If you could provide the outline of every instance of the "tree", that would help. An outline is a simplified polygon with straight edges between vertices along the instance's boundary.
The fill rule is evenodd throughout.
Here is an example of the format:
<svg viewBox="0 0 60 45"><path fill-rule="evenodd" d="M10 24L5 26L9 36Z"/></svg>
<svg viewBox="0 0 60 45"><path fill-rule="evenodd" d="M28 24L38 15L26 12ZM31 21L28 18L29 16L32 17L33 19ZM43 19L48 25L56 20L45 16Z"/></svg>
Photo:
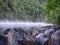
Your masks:
<svg viewBox="0 0 60 45"><path fill-rule="evenodd" d="M46 7L47 19L48 17L48 22L50 22L60 25L60 0L48 0Z"/></svg>

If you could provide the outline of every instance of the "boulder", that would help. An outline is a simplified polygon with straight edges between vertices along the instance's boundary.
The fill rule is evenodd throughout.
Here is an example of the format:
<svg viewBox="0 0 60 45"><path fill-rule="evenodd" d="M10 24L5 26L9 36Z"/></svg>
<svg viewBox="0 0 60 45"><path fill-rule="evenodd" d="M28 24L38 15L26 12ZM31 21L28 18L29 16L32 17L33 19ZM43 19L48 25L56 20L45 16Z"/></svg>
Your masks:
<svg viewBox="0 0 60 45"><path fill-rule="evenodd" d="M44 33L45 37L51 37L51 35L56 31L53 29L48 29L50 30L46 30Z"/></svg>
<svg viewBox="0 0 60 45"><path fill-rule="evenodd" d="M35 37L37 42L41 43L39 44L42 45L48 45L48 41L49 39L45 37L44 38L44 33L41 33L39 34Z"/></svg>
<svg viewBox="0 0 60 45"><path fill-rule="evenodd" d="M60 45L60 30L58 30L52 34L51 39L51 45Z"/></svg>
<svg viewBox="0 0 60 45"><path fill-rule="evenodd" d="M36 41L39 42L40 45L48 45L48 38L36 38Z"/></svg>

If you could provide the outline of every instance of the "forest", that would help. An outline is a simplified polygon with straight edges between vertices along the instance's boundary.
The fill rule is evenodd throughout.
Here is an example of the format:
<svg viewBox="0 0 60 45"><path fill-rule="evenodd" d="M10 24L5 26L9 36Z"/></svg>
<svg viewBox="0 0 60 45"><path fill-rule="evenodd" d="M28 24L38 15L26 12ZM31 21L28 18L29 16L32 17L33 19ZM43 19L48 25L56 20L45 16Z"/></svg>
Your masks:
<svg viewBox="0 0 60 45"><path fill-rule="evenodd" d="M46 0L12 0L14 1L10 0L0 0L0 19L4 19L2 20L6 19L11 20L17 20L15 19L20 20L24 20L37 21L43 21L45 18L45 10L46 6L45 8L46 2Z"/></svg>
<svg viewBox="0 0 60 45"><path fill-rule="evenodd" d="M59 10L60 6L60 0L32 0L34 1L30 0L12 0L14 1L10 0L0 0L0 19L5 20L3 19L13 20L17 20L15 19L20 20L28 21L26 20L33 21L46 21L54 23L56 23L60 24L60 20L59 22L60 16L60 8Z"/></svg>
<svg viewBox="0 0 60 45"><path fill-rule="evenodd" d="M59 10L60 6L60 0L12 0L14 1L10 0L0 0L0 20L18 20L31 21L43 21L41 22L45 21L50 22L55 24L57 24L55 23L60 24L60 19L59 21L60 17L60 8Z"/></svg>

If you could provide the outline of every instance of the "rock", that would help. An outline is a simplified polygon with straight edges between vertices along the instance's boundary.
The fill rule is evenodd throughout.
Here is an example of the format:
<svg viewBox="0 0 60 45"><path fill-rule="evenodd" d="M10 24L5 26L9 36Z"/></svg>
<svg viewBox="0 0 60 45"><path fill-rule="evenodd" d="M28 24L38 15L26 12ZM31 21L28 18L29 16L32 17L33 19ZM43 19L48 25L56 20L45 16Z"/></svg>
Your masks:
<svg viewBox="0 0 60 45"><path fill-rule="evenodd" d="M8 44L7 38L2 36L0 36L0 45L8 45L7 42Z"/></svg>
<svg viewBox="0 0 60 45"><path fill-rule="evenodd" d="M11 30L8 34L8 44L11 45L37 45L36 42L32 36L27 32L23 29L19 28L15 28ZM12 32L12 30L13 30L13 31Z"/></svg>
<svg viewBox="0 0 60 45"><path fill-rule="evenodd" d="M7 29L3 30L5 29L0 30L0 36L7 37L8 36L8 32L11 30L9 28Z"/></svg>
<svg viewBox="0 0 60 45"><path fill-rule="evenodd" d="M10 30L9 28L7 29L6 30L5 32L4 30L4 34L7 35Z"/></svg>
<svg viewBox="0 0 60 45"><path fill-rule="evenodd" d="M17 39L15 33L14 29L10 29L10 32L8 34L8 45L18 45Z"/></svg>
<svg viewBox="0 0 60 45"><path fill-rule="evenodd" d="M34 37L40 33L39 29L37 29L36 27L32 29L34 30L30 31L32 32L32 36L34 36Z"/></svg>
<svg viewBox="0 0 60 45"><path fill-rule="evenodd" d="M45 37L49 37L56 31L53 29L48 29L50 30L46 30L44 33Z"/></svg>
<svg viewBox="0 0 60 45"><path fill-rule="evenodd" d="M54 26L54 28L55 30L59 30L60 29L60 25L58 26Z"/></svg>
<svg viewBox="0 0 60 45"><path fill-rule="evenodd" d="M23 29L19 28L15 28L14 31L15 29L15 34L17 38L17 39L21 40L25 40L24 39L28 41L29 40L33 40L32 34L31 36L30 33L29 33Z"/></svg>
<svg viewBox="0 0 60 45"><path fill-rule="evenodd" d="M41 33L39 34L35 37L38 43L39 41L40 45L48 45L48 41L49 39L45 37L44 38L44 33Z"/></svg>
<svg viewBox="0 0 60 45"><path fill-rule="evenodd" d="M44 45L48 44L47 40L48 42L48 38L36 38L36 41L40 43L40 45Z"/></svg>
<svg viewBox="0 0 60 45"><path fill-rule="evenodd" d="M28 45L38 45L36 44L37 42L32 41L22 40L17 42L19 43L17 44Z"/></svg>
<svg viewBox="0 0 60 45"><path fill-rule="evenodd" d="M51 39L51 45L60 45L60 30L58 30L52 34Z"/></svg>
<svg viewBox="0 0 60 45"><path fill-rule="evenodd" d="M4 36L4 32L2 30L4 29L0 28L0 36Z"/></svg>
<svg viewBox="0 0 60 45"><path fill-rule="evenodd" d="M43 38L44 37L44 33L41 33L35 36L37 37L34 38Z"/></svg>

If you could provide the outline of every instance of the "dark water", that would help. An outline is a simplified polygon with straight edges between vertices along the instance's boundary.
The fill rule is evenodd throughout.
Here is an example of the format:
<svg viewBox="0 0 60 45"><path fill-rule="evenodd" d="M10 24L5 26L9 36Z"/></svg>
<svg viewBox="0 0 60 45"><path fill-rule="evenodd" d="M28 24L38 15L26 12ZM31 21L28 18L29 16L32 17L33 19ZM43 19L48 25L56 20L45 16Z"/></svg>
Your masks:
<svg viewBox="0 0 60 45"><path fill-rule="evenodd" d="M0 45L7 45L7 38L5 37L1 37L0 35Z"/></svg>

